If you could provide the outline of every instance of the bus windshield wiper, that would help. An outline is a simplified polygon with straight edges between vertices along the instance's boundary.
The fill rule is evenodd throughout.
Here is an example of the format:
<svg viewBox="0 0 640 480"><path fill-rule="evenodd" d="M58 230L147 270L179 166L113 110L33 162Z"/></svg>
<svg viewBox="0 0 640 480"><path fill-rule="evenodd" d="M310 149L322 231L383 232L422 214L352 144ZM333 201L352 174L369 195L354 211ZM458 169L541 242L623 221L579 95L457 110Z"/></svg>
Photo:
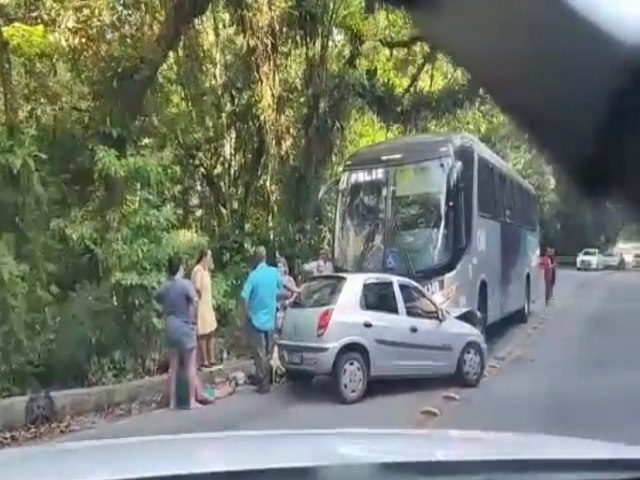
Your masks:
<svg viewBox="0 0 640 480"><path fill-rule="evenodd" d="M415 269L413 265L409 254L407 249L400 245L396 246L401 250L410 278L415 278ZM401 232L398 224L396 219L394 218L392 224L395 232L395 236L398 237Z"/></svg>
<svg viewBox="0 0 640 480"><path fill-rule="evenodd" d="M372 227L368 230L360 256L358 264L358 270L362 270L365 260L369 254L373 245L377 232L378 226L377 222L370 226Z"/></svg>

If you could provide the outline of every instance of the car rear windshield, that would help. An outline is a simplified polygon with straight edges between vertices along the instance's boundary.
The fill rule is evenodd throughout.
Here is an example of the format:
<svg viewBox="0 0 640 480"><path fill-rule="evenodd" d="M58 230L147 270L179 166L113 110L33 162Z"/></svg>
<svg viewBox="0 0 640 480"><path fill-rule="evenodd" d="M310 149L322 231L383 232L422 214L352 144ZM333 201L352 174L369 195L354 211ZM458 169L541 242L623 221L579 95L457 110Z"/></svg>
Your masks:
<svg viewBox="0 0 640 480"><path fill-rule="evenodd" d="M335 305L340 294L346 279L340 276L324 276L322 277L313 278L302 286L301 291L296 297L289 308L318 308L331 306Z"/></svg>

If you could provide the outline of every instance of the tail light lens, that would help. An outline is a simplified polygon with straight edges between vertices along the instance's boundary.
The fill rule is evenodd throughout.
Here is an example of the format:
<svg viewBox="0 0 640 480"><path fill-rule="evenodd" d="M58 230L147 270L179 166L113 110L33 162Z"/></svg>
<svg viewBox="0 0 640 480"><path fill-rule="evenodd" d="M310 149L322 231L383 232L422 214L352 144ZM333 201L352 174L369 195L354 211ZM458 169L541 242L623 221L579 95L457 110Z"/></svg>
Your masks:
<svg viewBox="0 0 640 480"><path fill-rule="evenodd" d="M322 337L326 331L330 323L333 310L331 307L322 311L318 318L317 323L317 337Z"/></svg>

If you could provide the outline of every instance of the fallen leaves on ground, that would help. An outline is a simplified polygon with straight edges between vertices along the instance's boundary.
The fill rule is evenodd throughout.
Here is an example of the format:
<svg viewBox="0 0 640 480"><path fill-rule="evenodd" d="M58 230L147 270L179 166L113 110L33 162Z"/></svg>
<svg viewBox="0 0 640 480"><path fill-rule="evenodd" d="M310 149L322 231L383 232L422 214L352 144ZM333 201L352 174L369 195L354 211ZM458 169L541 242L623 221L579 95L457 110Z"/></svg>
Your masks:
<svg viewBox="0 0 640 480"><path fill-rule="evenodd" d="M460 396L457 393L453 392L444 392L442 396L444 399L452 401L458 401L460 400Z"/></svg>
<svg viewBox="0 0 640 480"><path fill-rule="evenodd" d="M37 441L47 440L91 426L91 423L88 418L80 418L72 419L68 417L64 420L40 426L27 426L13 430L0 432L0 449L13 446L18 446Z"/></svg>
<svg viewBox="0 0 640 480"><path fill-rule="evenodd" d="M441 414L440 410L434 407L433 407L428 406L421 409L420 412L421 415L435 417L439 417L442 415Z"/></svg>
<svg viewBox="0 0 640 480"><path fill-rule="evenodd" d="M161 408L166 405L166 399L160 394L138 402L121 405L107 409L101 412L74 417L67 417L63 420L40 426L26 426L12 430L0 432L0 449L24 445L29 443L47 441L66 434L89 428L105 421L111 421Z"/></svg>

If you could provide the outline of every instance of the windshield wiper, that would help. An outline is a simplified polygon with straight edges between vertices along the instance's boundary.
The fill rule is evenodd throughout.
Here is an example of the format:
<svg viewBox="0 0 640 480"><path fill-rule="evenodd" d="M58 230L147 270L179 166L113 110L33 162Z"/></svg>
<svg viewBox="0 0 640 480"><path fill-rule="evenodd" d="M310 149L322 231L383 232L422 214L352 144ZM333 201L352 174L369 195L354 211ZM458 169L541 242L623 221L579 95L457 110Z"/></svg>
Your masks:
<svg viewBox="0 0 640 480"><path fill-rule="evenodd" d="M396 247L399 248L404 258L405 264L407 268L410 278L415 278L415 269L413 265L409 254L407 250L403 246L399 245ZM394 217L392 224L395 232L395 236L398 237L401 232L398 225L397 221Z"/></svg>
<svg viewBox="0 0 640 480"><path fill-rule="evenodd" d="M362 270L364 262L370 251L376 236L379 224L377 222L372 225L372 228L368 230L360 256L358 264L358 270Z"/></svg>

